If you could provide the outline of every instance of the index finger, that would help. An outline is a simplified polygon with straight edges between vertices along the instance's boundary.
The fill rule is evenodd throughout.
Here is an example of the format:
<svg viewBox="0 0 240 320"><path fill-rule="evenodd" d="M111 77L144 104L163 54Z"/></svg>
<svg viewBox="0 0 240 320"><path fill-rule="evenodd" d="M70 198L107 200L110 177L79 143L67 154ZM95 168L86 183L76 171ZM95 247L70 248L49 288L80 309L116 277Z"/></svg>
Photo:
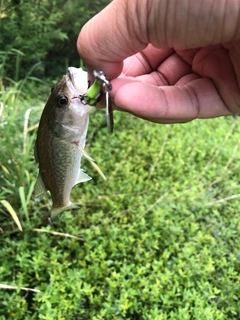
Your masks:
<svg viewBox="0 0 240 320"><path fill-rule="evenodd" d="M124 75L135 77L143 74L147 74L157 69L160 64L174 52L174 50L173 49L163 48L156 48L150 44L144 49L133 56L132 56L125 59L124 62L122 73Z"/></svg>

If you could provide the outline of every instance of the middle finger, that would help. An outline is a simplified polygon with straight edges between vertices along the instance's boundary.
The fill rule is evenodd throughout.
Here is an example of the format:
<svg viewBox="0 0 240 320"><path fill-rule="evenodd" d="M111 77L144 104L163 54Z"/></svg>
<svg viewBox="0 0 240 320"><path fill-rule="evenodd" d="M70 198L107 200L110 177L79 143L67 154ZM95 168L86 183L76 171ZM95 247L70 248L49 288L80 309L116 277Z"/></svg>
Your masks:
<svg viewBox="0 0 240 320"><path fill-rule="evenodd" d="M165 59L171 55L174 51L173 49L162 49L156 48L149 44L143 51L136 54L127 58L124 60L124 64L122 72L122 75L133 76L131 77L136 77L143 74L147 74L157 69L157 68Z"/></svg>

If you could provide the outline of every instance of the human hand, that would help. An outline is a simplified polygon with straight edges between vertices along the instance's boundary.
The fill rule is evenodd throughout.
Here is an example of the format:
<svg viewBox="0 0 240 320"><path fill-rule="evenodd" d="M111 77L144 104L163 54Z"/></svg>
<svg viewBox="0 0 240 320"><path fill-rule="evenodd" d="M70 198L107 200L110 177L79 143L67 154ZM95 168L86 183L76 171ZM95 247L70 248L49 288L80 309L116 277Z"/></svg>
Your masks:
<svg viewBox="0 0 240 320"><path fill-rule="evenodd" d="M178 1L170 0L115 0L85 25L81 31L78 40L78 50L90 73L94 69L103 70L111 81L113 87L111 95L116 109L125 110L139 117L158 123L169 123L184 122L199 118L209 118L238 113L240 112L240 1L208 0L191 1L185 0Z"/></svg>

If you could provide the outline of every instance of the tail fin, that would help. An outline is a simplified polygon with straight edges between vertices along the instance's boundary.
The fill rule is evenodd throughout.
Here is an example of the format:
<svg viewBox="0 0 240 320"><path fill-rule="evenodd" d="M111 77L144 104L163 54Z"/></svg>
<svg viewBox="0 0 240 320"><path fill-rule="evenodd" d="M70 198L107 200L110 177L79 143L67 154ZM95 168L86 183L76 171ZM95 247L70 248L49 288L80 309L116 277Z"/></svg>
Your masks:
<svg viewBox="0 0 240 320"><path fill-rule="evenodd" d="M70 202L69 205L63 207L53 208L51 210L51 216L50 218L51 222L55 220L57 217L58 216L61 214L65 211L75 209L79 209L80 207Z"/></svg>

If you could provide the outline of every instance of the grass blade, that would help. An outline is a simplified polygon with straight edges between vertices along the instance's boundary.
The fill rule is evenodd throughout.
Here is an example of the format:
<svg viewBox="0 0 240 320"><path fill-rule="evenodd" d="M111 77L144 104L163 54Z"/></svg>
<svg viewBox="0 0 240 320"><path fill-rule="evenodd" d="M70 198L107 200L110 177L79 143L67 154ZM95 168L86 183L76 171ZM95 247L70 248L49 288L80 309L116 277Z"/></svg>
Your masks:
<svg viewBox="0 0 240 320"><path fill-rule="evenodd" d="M23 287L11 286L13 285L0 284L0 290L1 288L4 289L20 289L26 291L30 291L38 293L41 292L40 290L36 289L29 288Z"/></svg>
<svg viewBox="0 0 240 320"><path fill-rule="evenodd" d="M84 239L70 234L64 233L53 231L48 230L44 229L34 228L33 230L37 232L48 233L55 235L61 236L69 238L71 238L83 241Z"/></svg>
<svg viewBox="0 0 240 320"><path fill-rule="evenodd" d="M15 211L11 205L7 200L1 200L2 205L6 208L11 215L18 227L20 231L23 231L21 224Z"/></svg>

